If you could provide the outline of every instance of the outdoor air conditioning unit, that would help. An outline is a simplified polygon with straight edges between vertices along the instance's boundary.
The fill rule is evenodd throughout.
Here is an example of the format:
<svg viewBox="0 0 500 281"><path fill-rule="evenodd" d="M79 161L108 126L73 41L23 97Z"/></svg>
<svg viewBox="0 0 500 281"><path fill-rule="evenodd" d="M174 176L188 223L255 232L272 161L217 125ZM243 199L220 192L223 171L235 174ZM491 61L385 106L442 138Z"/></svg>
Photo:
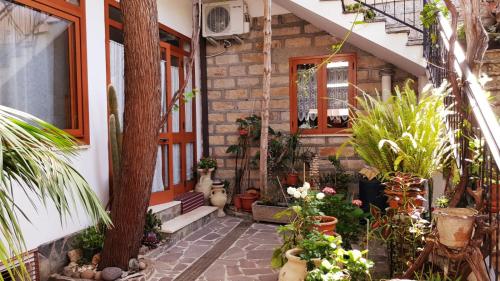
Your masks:
<svg viewBox="0 0 500 281"><path fill-rule="evenodd" d="M250 31L250 18L248 14L246 3L242 0L234 0L230 1L221 1L203 4L203 37L211 37L215 39L228 39L237 37Z"/></svg>

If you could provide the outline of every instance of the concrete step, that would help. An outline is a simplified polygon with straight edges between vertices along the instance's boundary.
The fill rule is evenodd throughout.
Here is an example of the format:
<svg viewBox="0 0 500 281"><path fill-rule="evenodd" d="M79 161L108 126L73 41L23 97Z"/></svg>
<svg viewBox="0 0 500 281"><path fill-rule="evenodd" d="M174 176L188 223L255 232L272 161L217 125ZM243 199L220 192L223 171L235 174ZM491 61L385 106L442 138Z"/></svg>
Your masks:
<svg viewBox="0 0 500 281"><path fill-rule="evenodd" d="M177 216L174 218L163 223L161 228L161 232L165 235L167 245L171 245L179 241L194 231L199 229L208 223L213 219L217 217L217 207L209 206L203 206L184 214Z"/></svg>
<svg viewBox="0 0 500 281"><path fill-rule="evenodd" d="M166 203L149 207L149 209L161 219L162 223L164 223L173 219L181 215L181 202L179 201L174 201Z"/></svg>

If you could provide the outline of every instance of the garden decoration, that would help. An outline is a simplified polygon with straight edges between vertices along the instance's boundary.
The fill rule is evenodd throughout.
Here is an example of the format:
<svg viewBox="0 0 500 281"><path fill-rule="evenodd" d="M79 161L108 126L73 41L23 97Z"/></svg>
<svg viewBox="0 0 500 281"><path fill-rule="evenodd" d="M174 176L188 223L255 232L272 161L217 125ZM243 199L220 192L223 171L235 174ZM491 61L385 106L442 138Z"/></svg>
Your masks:
<svg viewBox="0 0 500 281"><path fill-rule="evenodd" d="M412 278L418 270L424 266L426 261L430 261L435 260L439 257L444 257L447 261L446 267L450 267L451 262L458 263L457 270L457 275L467 277L472 273L477 281L490 281L489 275L484 265L484 257L480 249L481 246L484 242L484 235L489 232L493 231L492 227L485 223L486 217L484 216L475 216L475 224L474 237L470 239L465 247L457 248L451 248L441 243L439 233L435 231L426 238L426 244L420 255L406 272L403 276L403 278ZM466 262L465 267L462 261Z"/></svg>
<svg viewBox="0 0 500 281"><path fill-rule="evenodd" d="M204 193L204 199L209 199L211 188L213 183L212 178L212 172L217 168L217 163L215 159L207 157L208 158L201 158L197 166L198 173L200 174L200 178L199 182L195 185L195 191Z"/></svg>
<svg viewBox="0 0 500 281"><path fill-rule="evenodd" d="M223 186L219 188L212 188L210 196L210 201L212 205L218 207L218 211L217 216L219 217L223 217L226 215L224 211L224 208L226 204L227 200L227 195L226 191Z"/></svg>

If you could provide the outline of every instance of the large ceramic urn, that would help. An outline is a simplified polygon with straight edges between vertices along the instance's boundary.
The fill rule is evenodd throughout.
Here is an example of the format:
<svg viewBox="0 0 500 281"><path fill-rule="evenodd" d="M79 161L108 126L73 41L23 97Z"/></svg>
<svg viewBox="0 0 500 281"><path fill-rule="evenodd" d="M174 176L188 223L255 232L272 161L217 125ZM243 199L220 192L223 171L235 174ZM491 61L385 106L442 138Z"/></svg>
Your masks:
<svg viewBox="0 0 500 281"><path fill-rule="evenodd" d="M212 205L218 208L218 212L217 216L219 217L223 217L227 214L224 213L224 208L227 202L227 194L225 189L223 188L212 188L210 196L210 201Z"/></svg>
<svg viewBox="0 0 500 281"><path fill-rule="evenodd" d="M212 178L212 174L214 170L213 168L209 169L198 169L198 172L200 176L200 178L197 184L196 183L195 191L204 193L203 194L205 199L209 199L211 193L212 183L213 183Z"/></svg>
<svg viewBox="0 0 500 281"><path fill-rule="evenodd" d="M300 259L299 255L302 250L298 248L293 248L295 249L288 250L285 254L287 261L281 269L279 273L279 281L304 281L307 275L307 264L306 260Z"/></svg>

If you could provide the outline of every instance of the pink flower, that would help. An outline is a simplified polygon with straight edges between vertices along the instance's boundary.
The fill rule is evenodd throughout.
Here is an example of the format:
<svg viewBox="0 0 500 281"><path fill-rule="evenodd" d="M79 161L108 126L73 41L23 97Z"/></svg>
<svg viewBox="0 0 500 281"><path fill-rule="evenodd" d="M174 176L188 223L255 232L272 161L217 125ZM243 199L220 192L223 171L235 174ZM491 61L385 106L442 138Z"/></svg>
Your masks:
<svg viewBox="0 0 500 281"><path fill-rule="evenodd" d="M362 205L362 201L358 199L354 199L353 201L352 199L352 204L358 207L361 207Z"/></svg>
<svg viewBox="0 0 500 281"><path fill-rule="evenodd" d="M326 187L321 191L324 193L328 195L335 195L336 193L335 189L331 187Z"/></svg>

